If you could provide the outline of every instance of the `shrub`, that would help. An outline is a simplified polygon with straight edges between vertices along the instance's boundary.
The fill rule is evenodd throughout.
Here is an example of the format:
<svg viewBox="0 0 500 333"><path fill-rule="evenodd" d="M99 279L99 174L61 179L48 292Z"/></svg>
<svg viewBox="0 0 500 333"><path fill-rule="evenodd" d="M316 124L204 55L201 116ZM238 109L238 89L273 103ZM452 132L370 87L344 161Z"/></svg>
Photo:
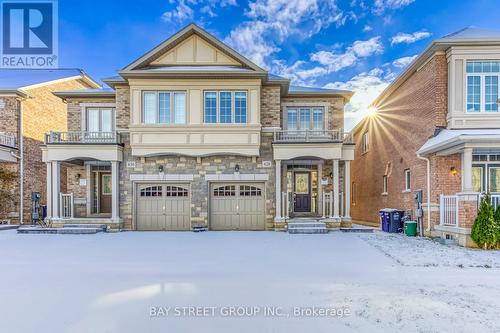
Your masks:
<svg viewBox="0 0 500 333"><path fill-rule="evenodd" d="M496 212L492 206L491 201L490 194L488 192L482 197L477 216L471 230L471 237L478 246L484 249L491 249L498 248L500 239L499 238L500 232L499 225L495 220Z"/></svg>

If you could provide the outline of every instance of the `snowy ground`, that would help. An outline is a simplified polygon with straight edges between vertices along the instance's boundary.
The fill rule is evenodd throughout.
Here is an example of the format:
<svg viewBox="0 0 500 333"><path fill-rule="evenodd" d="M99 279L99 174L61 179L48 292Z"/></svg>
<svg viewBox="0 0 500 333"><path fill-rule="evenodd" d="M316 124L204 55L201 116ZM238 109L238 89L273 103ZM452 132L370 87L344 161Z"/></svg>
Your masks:
<svg viewBox="0 0 500 333"><path fill-rule="evenodd" d="M0 332L300 332L445 332L500 331L500 252L487 252L444 246L425 239L410 239L401 235L346 233L336 232L324 235L292 235L274 232L220 232L190 233L130 232L82 236L68 235L19 235L14 231L1 231L0 236ZM293 314L294 307L303 310L312 306L343 311L344 316L313 317ZM188 317L174 315L182 306L205 311L206 317ZM150 311L160 306L171 310L168 315L152 317ZM264 307L274 307L282 316L263 315ZM249 311L256 307L247 317L243 314L228 316L231 309Z"/></svg>

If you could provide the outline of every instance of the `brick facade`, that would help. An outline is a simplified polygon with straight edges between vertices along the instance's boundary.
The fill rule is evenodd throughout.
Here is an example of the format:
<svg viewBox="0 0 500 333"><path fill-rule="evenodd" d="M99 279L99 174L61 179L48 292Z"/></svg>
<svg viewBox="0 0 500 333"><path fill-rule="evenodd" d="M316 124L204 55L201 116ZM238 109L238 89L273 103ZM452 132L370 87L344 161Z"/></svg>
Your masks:
<svg viewBox="0 0 500 333"><path fill-rule="evenodd" d="M379 223L378 211L382 208L397 208L413 212L416 207L413 195L415 190L423 190L423 202L427 203L426 180L427 168L426 161L417 158L416 152L434 133L437 128L446 126L447 98L447 62L444 54L436 54L425 65L412 75L400 86L377 105L377 113L364 119L353 132L356 145L355 158L351 165L351 182L356 186L351 211L353 220ZM431 187L432 191L431 204L439 204L439 193L451 194L458 192L461 187L460 174L451 175L450 170L452 166L461 171L460 155L450 156L431 156L432 183ZM369 134L370 148L367 153L362 153L362 137L365 132ZM411 174L410 191L405 191L404 172L407 168ZM388 195L382 195L384 174L388 180ZM427 221L424 215L424 224Z"/></svg>
<svg viewBox="0 0 500 333"><path fill-rule="evenodd" d="M23 151L18 153L23 155L24 179L24 223L30 223L31 209L31 192L40 192L42 205L46 203L46 165L42 161L42 154L40 146L44 143L44 134L50 131L66 131L68 125L67 106L61 99L53 95L53 91L89 89L90 85L79 79L72 79L39 86L25 90L30 97L17 102L22 105ZM6 109L0 113L0 132L4 131L9 132L15 131L18 145L20 145L19 135L20 123L20 111L15 101L15 97L1 98L8 101ZM17 224L19 220L19 184L13 190L11 202L7 204L7 211L0 212L0 219L6 218ZM19 172L20 168L19 162L9 167ZM61 174L65 176L66 170L62 166ZM60 186L64 190L66 185L64 180Z"/></svg>

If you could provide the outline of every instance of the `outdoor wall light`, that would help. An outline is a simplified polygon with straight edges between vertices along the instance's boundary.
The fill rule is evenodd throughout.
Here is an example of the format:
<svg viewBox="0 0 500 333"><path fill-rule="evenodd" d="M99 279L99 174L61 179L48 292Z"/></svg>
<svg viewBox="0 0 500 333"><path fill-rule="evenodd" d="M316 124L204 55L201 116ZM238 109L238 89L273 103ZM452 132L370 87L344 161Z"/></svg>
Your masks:
<svg viewBox="0 0 500 333"><path fill-rule="evenodd" d="M163 165L159 165L158 170L160 173L163 173L164 169Z"/></svg>
<svg viewBox="0 0 500 333"><path fill-rule="evenodd" d="M234 168L234 169L237 174L240 170L240 168L239 164L236 164Z"/></svg>
<svg viewBox="0 0 500 333"><path fill-rule="evenodd" d="M458 172L454 166L450 168L450 173L453 177L454 176L458 174Z"/></svg>

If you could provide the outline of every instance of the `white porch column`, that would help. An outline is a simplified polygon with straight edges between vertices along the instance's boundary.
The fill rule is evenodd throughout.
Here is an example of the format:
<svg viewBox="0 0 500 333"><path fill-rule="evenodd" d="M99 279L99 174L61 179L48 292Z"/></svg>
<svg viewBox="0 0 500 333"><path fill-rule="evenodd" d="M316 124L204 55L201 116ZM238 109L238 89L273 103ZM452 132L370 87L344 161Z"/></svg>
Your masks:
<svg viewBox="0 0 500 333"><path fill-rule="evenodd" d="M275 204L276 208L275 219L276 223L282 219L281 212L281 160L275 160L275 174L276 172L275 179L275 192L276 190L275 197Z"/></svg>
<svg viewBox="0 0 500 333"><path fill-rule="evenodd" d="M340 217L339 212L339 160L333 160L333 193L334 199L333 197L334 205L334 210L333 208L334 214L333 218L338 218Z"/></svg>
<svg viewBox="0 0 500 333"><path fill-rule="evenodd" d="M119 218L119 162L115 161L111 162L112 184L112 219L114 220L118 220Z"/></svg>
<svg viewBox="0 0 500 333"><path fill-rule="evenodd" d="M59 218L60 204L60 162L58 161L54 161L53 160L51 170L52 168L52 217L55 218Z"/></svg>
<svg viewBox="0 0 500 333"><path fill-rule="evenodd" d="M350 218L350 201L351 203L350 195L351 197L350 188L350 161L346 160L345 162L344 160L344 180L345 188L344 192L345 208L344 217L346 218Z"/></svg>
<svg viewBox="0 0 500 333"><path fill-rule="evenodd" d="M52 166L51 162L46 162L46 196L47 214L47 218L52 218Z"/></svg>
<svg viewBox="0 0 500 333"><path fill-rule="evenodd" d="M86 165L86 203L87 201L86 208L87 216L91 216L93 204L92 199L92 192L94 188L93 183L91 179L92 178L91 165Z"/></svg>
<svg viewBox="0 0 500 333"><path fill-rule="evenodd" d="M472 153L473 149L471 148L465 148L463 152L463 192L472 192L473 190L472 179Z"/></svg>
<svg viewBox="0 0 500 333"><path fill-rule="evenodd" d="M321 184L321 180L323 176L323 166L320 162L320 164L318 164L318 193L317 200L318 200L317 204L318 214L322 214L323 210L323 185Z"/></svg>

